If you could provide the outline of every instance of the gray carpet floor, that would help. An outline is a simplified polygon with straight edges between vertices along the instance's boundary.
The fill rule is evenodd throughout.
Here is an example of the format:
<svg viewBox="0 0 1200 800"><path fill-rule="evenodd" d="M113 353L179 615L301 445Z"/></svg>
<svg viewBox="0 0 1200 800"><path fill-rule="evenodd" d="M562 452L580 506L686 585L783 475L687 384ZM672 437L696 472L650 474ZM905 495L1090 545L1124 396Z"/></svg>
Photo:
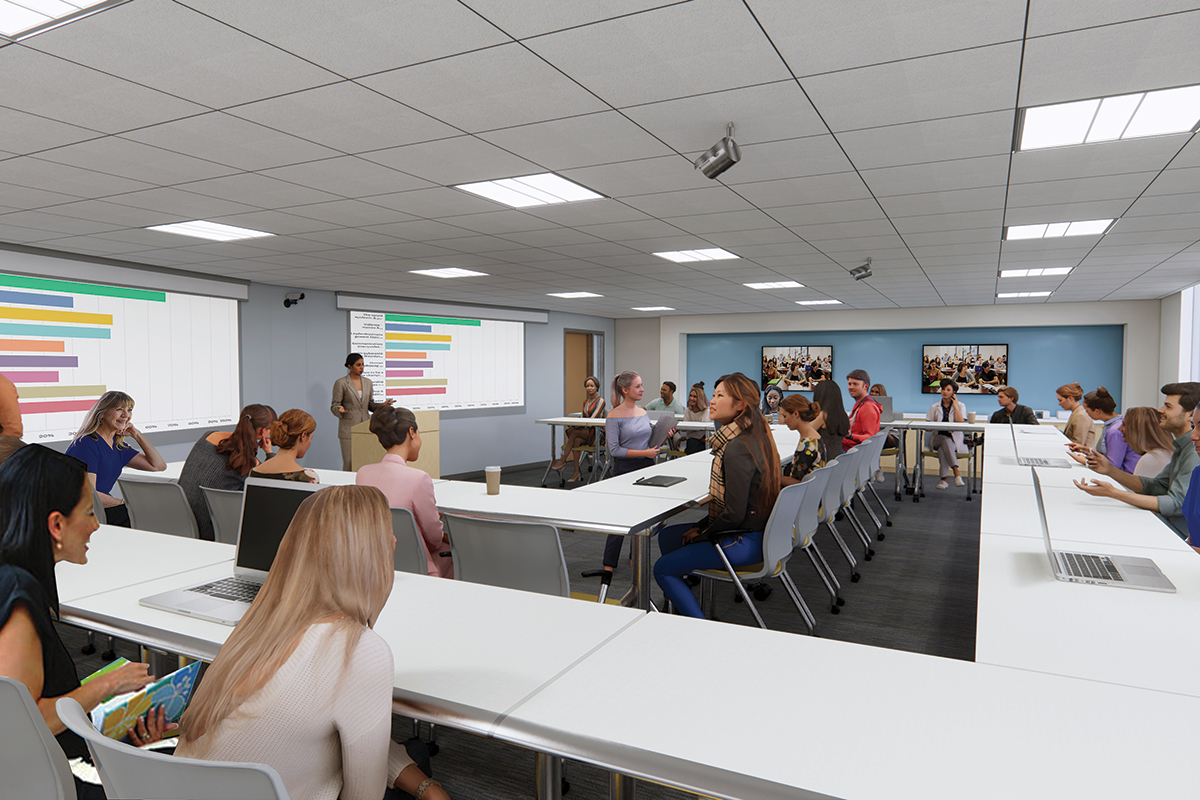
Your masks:
<svg viewBox="0 0 1200 800"><path fill-rule="evenodd" d="M895 501L891 474L887 482L875 486L892 514L893 526L884 529L886 540L874 542L875 557L859 564L860 582L849 581L849 568L827 531L818 534L816 542L840 579L845 603L839 615L830 613L828 595L805 556L797 556L788 569L817 618L818 637L964 660L974 659L979 531L979 498L966 503L963 490L936 491L929 480L926 497L916 504L908 494ZM513 746L442 728L436 735L441 751L432 761L435 773L455 800L515 800L534 797L534 754ZM580 572L598 567L605 537L591 533L563 531L561 537L574 591L592 593L597 592L600 580L580 578ZM565 766L569 800L600 800L608 796L608 773L573 761ZM781 587L756 605L770 629L804 635L807 629ZM755 625L745 605L734 602L734 588L725 586L717 588L717 624ZM104 665L99 653L89 656L78 654L85 639L85 632L60 624L59 630L76 660L80 676L89 674ZM539 486L545 465L523 470L505 470L503 484ZM695 795L639 781L638 798L672 800ZM627 546L613 583L612 596L619 598L631 584ZM394 719L393 734L400 741L412 735L412 720ZM838 525L856 557L862 551L847 522ZM118 641L117 654L136 660L137 647ZM694 520L705 512L698 509L679 516L678 522ZM655 586L652 596L661 607L662 594ZM423 738L429 738L428 726L423 726ZM858 515L872 529L866 514ZM102 636L97 650L105 649Z"/></svg>

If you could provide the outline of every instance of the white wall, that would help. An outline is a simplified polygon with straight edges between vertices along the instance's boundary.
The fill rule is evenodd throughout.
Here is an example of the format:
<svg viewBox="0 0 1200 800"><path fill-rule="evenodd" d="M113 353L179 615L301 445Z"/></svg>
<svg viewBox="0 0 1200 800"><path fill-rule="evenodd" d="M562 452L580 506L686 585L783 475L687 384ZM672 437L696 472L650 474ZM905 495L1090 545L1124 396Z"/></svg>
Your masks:
<svg viewBox="0 0 1200 800"><path fill-rule="evenodd" d="M609 379L623 371L631 370L640 374L647 392L646 402L656 397L662 381L672 380L679 386L685 386L680 370L666 369L659 361L658 345L660 333L660 317L620 319L615 321L616 341L616 363L612 365L612 374ZM605 384L605 399L611 403L609 384Z"/></svg>
<svg viewBox="0 0 1200 800"><path fill-rule="evenodd" d="M1161 299L1160 326L1159 374L1160 385L1181 380L1181 361L1180 357L1181 341L1181 321L1182 301L1180 292Z"/></svg>

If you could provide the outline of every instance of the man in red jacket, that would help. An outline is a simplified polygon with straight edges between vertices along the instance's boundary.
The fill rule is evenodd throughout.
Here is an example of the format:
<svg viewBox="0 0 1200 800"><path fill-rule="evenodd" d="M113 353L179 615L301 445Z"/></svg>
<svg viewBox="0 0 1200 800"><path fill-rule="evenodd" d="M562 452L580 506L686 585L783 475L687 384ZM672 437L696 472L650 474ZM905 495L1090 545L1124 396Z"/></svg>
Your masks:
<svg viewBox="0 0 1200 800"><path fill-rule="evenodd" d="M850 423L850 433L842 441L843 451L847 451L879 432L882 406L869 396L870 378L866 370L856 369L847 374L847 389L855 403L849 417Z"/></svg>

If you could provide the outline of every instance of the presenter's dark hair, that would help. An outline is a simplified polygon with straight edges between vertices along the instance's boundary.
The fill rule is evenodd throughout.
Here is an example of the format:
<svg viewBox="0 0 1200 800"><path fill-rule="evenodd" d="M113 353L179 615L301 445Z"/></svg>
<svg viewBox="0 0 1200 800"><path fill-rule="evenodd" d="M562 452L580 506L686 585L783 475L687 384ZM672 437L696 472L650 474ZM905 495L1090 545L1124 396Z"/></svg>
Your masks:
<svg viewBox="0 0 1200 800"><path fill-rule="evenodd" d="M356 362L363 359L361 354L352 352L346 357L345 366L348 369L353 366Z"/></svg>
<svg viewBox="0 0 1200 800"><path fill-rule="evenodd" d="M1010 397L1015 404L1019 399L1019 392L1015 387L1009 386L1004 386L999 389L997 393L1006 395Z"/></svg>
<svg viewBox="0 0 1200 800"><path fill-rule="evenodd" d="M381 406L371 416L369 428L372 433L376 435L380 444L385 450L397 445L403 444L407 440L411 430L419 430L415 416L411 410L401 407Z"/></svg>
<svg viewBox="0 0 1200 800"><path fill-rule="evenodd" d="M957 384L954 380L947 378L943 378L939 384L939 389L949 386L954 389L954 393L957 394Z"/></svg>
<svg viewBox="0 0 1200 800"><path fill-rule="evenodd" d="M846 375L847 380L852 379L858 380L868 387L871 382L867 371L862 369L854 369Z"/></svg>
<svg viewBox="0 0 1200 800"><path fill-rule="evenodd" d="M1200 402L1200 382L1177 382L1164 385L1160 391L1165 395L1178 395L1180 399L1180 404L1184 411L1192 412Z"/></svg>
<svg viewBox="0 0 1200 800"><path fill-rule="evenodd" d="M0 468L0 563L19 567L32 574L45 591L52 610L57 615L59 610L52 543L48 528L49 515L56 511L69 516L82 499L88 468L79 460L37 444L30 444L17 451Z"/></svg>
<svg viewBox="0 0 1200 800"><path fill-rule="evenodd" d="M663 384L669 388L672 394L673 394L677 391L677 387L675 383L671 381L664 381Z"/></svg>
<svg viewBox="0 0 1200 800"><path fill-rule="evenodd" d="M1105 387L1101 386L1095 390L1085 395L1083 401L1087 408L1107 414L1111 414L1115 412L1116 405L1115 401Z"/></svg>
<svg viewBox="0 0 1200 800"><path fill-rule="evenodd" d="M315 419L305 411L298 409L289 409L271 423L270 428L272 443L282 449L289 449L295 446L300 436L306 433L310 434L314 432L316 428Z"/></svg>
<svg viewBox="0 0 1200 800"><path fill-rule="evenodd" d="M214 449L218 454L226 454L226 469L245 477L255 465L258 446L258 430L269 429L277 417L276 412L269 405L251 404L242 409L239 420L231 435L216 445Z"/></svg>

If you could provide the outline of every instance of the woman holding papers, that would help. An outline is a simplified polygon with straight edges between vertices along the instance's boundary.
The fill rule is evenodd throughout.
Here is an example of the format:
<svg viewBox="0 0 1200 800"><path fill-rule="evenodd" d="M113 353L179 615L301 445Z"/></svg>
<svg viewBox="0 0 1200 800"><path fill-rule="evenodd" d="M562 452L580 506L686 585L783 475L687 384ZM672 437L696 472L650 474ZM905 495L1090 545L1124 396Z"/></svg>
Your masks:
<svg viewBox="0 0 1200 800"><path fill-rule="evenodd" d="M1095 431L1093 421L1084 410L1081 402L1083 394L1080 384L1076 383L1060 386L1057 391L1057 401L1061 408L1071 413L1070 417L1064 431L1067 438L1073 442L1088 448L1093 447L1095 440Z"/></svg>
<svg viewBox="0 0 1200 800"><path fill-rule="evenodd" d="M308 452L316 425L312 416L300 409L289 409L272 422L270 428L270 439L272 444L278 447L278 451L273 458L249 472L251 477L270 478L302 482L319 483L319 478L313 470L301 467L298 462Z"/></svg>
<svg viewBox="0 0 1200 800"><path fill-rule="evenodd" d="M697 525L682 524L667 527L659 533L660 557L654 565L655 578L667 597L682 614L704 619L701 606L683 578L694 570L720 568L724 565L715 547L720 547L734 567L762 562L762 534L780 490L780 460L771 433L759 408L760 395L756 384L740 372L718 378L710 405L710 416L723 426L712 438L713 463L711 472L708 516Z"/></svg>
<svg viewBox="0 0 1200 800"><path fill-rule="evenodd" d="M300 505L284 537L263 587L210 666L181 720L178 755L209 760L266 763L279 773L291 797L313 800L380 800L388 786L394 786L422 800L445 800L447 794L415 765L402 746L391 740L391 704L395 671L391 649L372 629L390 594L394 580L392 520L383 494L372 487L336 486L314 493Z"/></svg>
<svg viewBox="0 0 1200 800"><path fill-rule="evenodd" d="M59 611L55 567L58 562L86 564L90 536L98 529L86 466L76 459L35 444L22 447L0 469L0 675L17 679L27 686L46 723L69 758L88 757L85 741L67 730L56 714L55 701L62 696L74 697L88 712L112 695L138 690L153 680L146 664L128 663L81 686L73 661L52 624ZM161 705L139 720L128 737L137 746L162 738L163 731L176 726L166 723ZM79 800L102 800L104 793L100 786L75 780Z"/></svg>

